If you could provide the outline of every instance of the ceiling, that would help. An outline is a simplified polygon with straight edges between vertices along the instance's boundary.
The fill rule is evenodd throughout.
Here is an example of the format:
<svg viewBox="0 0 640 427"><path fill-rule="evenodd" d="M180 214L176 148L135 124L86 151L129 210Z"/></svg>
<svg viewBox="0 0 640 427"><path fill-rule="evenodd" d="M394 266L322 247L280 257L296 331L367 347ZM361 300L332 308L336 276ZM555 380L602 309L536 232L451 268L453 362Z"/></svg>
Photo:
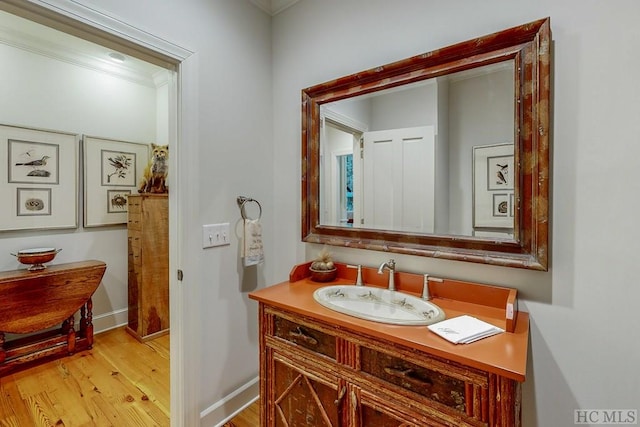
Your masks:
<svg viewBox="0 0 640 427"><path fill-rule="evenodd" d="M0 43L30 52L97 71L104 72L126 80L152 87L156 87L166 80L167 73L165 69L130 56L124 55L102 46L51 28L0 10ZM116 62L109 55L114 53L122 55L124 62Z"/></svg>
<svg viewBox="0 0 640 427"><path fill-rule="evenodd" d="M156 87L166 81L166 69L124 54L124 62L115 62L109 55L114 53L121 54L105 47L34 22L0 10L0 43L37 54L98 71L107 73L140 84ZM276 15L300 0L250 0L250 2L272 16Z"/></svg>

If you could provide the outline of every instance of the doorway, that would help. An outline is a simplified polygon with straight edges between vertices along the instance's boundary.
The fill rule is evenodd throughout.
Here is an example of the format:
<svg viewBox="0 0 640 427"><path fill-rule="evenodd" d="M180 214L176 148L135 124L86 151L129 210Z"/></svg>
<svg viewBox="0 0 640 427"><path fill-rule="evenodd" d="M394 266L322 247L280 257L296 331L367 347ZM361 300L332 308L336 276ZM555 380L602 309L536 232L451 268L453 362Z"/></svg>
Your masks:
<svg viewBox="0 0 640 427"><path fill-rule="evenodd" d="M321 215L320 219L321 223L346 227L354 227L354 218L360 218L360 211L362 203L360 185L361 179L362 159L360 155L362 132L338 122L334 119L324 118L323 123L322 135L321 174L322 190L320 194Z"/></svg>
<svg viewBox="0 0 640 427"><path fill-rule="evenodd" d="M78 37L83 40L108 48L117 53L164 68L171 71L166 96L167 107L168 139L176 143L171 146L173 154L170 158L170 168L173 172L170 176L170 185L174 190L169 196L170 223L169 228L169 258L170 284L170 296L171 328L174 332L171 342L171 425L189 425L200 414L185 414L184 408L194 406L186 402L195 395L191 390L196 384L183 365L184 359L183 350L186 346L183 341L188 339L187 333L180 333L186 326L183 321L184 305L183 288L177 285L177 277L175 273L182 266L180 221L183 216L178 202L179 194L185 180L181 179L181 170L187 170L179 167L178 156L182 143L188 139L186 127L179 127L180 109L191 108L190 100L182 96L185 91L192 93L194 89L190 81L181 77L183 73L190 75L194 70L193 62L187 59L194 53L76 3L53 6L49 3L29 2L18 0L5 0L0 5L0 9L17 16Z"/></svg>

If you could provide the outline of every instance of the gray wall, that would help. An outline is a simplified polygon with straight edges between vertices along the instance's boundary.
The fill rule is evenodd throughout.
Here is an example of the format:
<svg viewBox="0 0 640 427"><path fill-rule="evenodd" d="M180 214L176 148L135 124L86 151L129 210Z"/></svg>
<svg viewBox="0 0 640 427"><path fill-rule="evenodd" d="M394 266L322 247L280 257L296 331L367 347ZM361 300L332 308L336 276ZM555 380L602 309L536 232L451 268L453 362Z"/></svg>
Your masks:
<svg viewBox="0 0 640 427"><path fill-rule="evenodd" d="M450 232L454 234L473 235L473 158L472 151L474 146L514 143L514 116L513 99L514 95L513 72L507 69L501 71L450 82L449 87L449 118L448 123L450 156L449 160L450 208Z"/></svg>
<svg viewBox="0 0 640 427"><path fill-rule="evenodd" d="M284 278L294 258L299 261L312 258L321 248L299 242L299 89L550 15L553 34L553 83L551 267L547 273L407 256L395 256L398 269L514 287L520 290L520 309L531 313L531 345L528 375L523 391L524 426L573 426L573 410L579 408L639 408L638 372L632 361L640 360L640 345L633 337L638 318L635 306L640 297L637 281L640 234L634 214L640 207L640 184L633 177L638 170L640 122L639 87L636 76L640 61L640 37L635 20L640 13L640 5L635 1L597 2L543 0L538 2L497 0L444 2L440 1L303 0L273 18L275 181L276 197L284 202L277 207L279 260L275 276ZM389 254L342 248L332 248L337 260L378 266Z"/></svg>

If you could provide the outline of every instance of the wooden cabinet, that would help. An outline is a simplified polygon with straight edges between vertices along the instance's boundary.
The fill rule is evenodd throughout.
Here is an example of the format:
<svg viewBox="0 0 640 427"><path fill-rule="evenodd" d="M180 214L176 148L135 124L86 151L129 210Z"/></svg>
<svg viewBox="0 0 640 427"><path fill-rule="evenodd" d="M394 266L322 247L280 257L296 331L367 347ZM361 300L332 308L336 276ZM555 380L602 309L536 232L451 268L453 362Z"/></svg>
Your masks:
<svg viewBox="0 0 640 427"><path fill-rule="evenodd" d="M514 420L519 418L518 392L518 383L486 372L399 346L391 346L383 341L265 305L261 310L262 328L265 334L262 341L263 386L264 390L263 426L374 426L379 427L440 426L478 426L501 425L505 419ZM491 394L503 400L490 399Z"/></svg>
<svg viewBox="0 0 640 427"><path fill-rule="evenodd" d="M142 194L128 196L128 331L139 340L147 340L168 332L169 328L168 222L168 199L167 194Z"/></svg>
<svg viewBox="0 0 640 427"><path fill-rule="evenodd" d="M358 319L328 310L313 301L312 292L322 286L306 279L297 279L253 292L250 297L259 301L260 337L261 427L286 426L405 427L442 426L520 426L520 383L524 380L528 335L528 316L520 312L517 325L511 321L506 333L467 345L451 344L422 327L387 325ZM472 308L468 302L455 306L451 301L435 301L445 307L450 317L458 314L455 307ZM449 282L451 288L468 289L468 284ZM506 313L507 309L504 304L502 310L488 309L480 313ZM400 276L398 283L404 285L413 279ZM487 291L495 296L497 287Z"/></svg>

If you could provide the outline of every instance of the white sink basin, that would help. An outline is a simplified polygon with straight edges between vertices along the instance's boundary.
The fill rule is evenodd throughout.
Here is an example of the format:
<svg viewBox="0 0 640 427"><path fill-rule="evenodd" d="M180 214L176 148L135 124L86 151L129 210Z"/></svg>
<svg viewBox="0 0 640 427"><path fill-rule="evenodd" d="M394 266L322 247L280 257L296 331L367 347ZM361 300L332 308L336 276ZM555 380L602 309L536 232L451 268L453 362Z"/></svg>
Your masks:
<svg viewBox="0 0 640 427"><path fill-rule="evenodd" d="M314 299L322 305L332 310L363 319L384 323L403 325L428 325L443 320L445 315L442 309L428 301L403 293L375 287L347 285L333 285L320 288L313 293Z"/></svg>

